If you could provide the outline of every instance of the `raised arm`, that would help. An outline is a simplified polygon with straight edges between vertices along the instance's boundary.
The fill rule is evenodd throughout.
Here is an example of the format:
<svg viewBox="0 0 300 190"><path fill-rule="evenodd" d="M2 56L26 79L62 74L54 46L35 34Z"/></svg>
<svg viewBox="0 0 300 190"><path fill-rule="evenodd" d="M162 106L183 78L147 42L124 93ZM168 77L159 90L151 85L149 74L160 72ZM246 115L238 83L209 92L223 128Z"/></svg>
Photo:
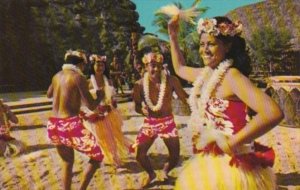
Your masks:
<svg viewBox="0 0 300 190"><path fill-rule="evenodd" d="M230 69L228 73L225 78L226 84L231 90L233 94L234 94L245 103L253 110L257 113L246 126L229 140L229 146L234 147L251 141L261 136L274 127L283 119L283 114L281 110L274 100L273 100L266 94L261 90L254 86L248 78L241 74L238 70L234 69Z"/></svg>
<svg viewBox="0 0 300 190"><path fill-rule="evenodd" d="M185 61L180 49L177 38L179 29L179 16L175 16L169 21L168 25L168 29L170 41L170 45L172 61L174 69L177 75L186 80L191 82L195 81L201 69L189 67L187 66L186 65Z"/></svg>

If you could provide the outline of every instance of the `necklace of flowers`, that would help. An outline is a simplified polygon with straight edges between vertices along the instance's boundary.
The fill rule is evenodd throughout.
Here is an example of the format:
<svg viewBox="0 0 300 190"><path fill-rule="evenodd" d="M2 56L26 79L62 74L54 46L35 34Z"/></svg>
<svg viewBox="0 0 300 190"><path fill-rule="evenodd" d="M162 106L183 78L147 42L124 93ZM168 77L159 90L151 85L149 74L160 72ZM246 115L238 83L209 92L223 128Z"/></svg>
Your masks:
<svg viewBox="0 0 300 190"><path fill-rule="evenodd" d="M149 82L150 80L148 72L147 71L144 75L143 84L143 90L144 92L145 100L149 108L153 111L157 111L161 109L163 103L163 99L165 94L166 88L166 76L162 71L161 74L161 82L160 87L157 104L155 106L152 102L150 98L149 91Z"/></svg>
<svg viewBox="0 0 300 190"><path fill-rule="evenodd" d="M220 63L218 67L214 70L207 66L204 68L200 75L193 84L194 87L192 88L191 93L189 98L189 102L192 113L191 114L191 118L189 124L192 128L193 129L197 130L197 126L198 127L204 124L205 124L205 111L207 103L211 95L211 94L223 77L228 68L232 65L232 60L224 60L224 61ZM209 79L208 81L205 85L204 82L208 77ZM200 98L198 98L199 92L201 90L201 94Z"/></svg>
<svg viewBox="0 0 300 190"><path fill-rule="evenodd" d="M111 102L111 98L113 94L113 90L111 86L109 84L107 77L103 75L104 85L105 100L103 101L107 104L110 104ZM92 85L95 90L99 90L100 89L96 81L95 75L92 74L90 80L91 78L91 81Z"/></svg>
<svg viewBox="0 0 300 190"><path fill-rule="evenodd" d="M84 76L84 75L80 69L74 65L72 64L63 64L62 69L63 70L72 70L78 73L83 76Z"/></svg>

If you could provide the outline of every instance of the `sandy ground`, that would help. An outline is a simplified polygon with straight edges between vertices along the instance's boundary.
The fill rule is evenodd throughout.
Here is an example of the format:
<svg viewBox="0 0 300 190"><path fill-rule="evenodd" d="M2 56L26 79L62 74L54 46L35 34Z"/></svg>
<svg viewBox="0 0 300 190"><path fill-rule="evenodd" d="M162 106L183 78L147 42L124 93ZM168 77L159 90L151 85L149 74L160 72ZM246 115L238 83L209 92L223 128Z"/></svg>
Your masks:
<svg viewBox="0 0 300 190"><path fill-rule="evenodd" d="M12 135L27 144L26 150L21 154L11 158L0 157L0 190L57 190L62 189L61 170L61 161L53 145L50 144L47 138L47 132L45 124L51 112L49 111L19 115L20 123L12 128ZM300 128L290 128L278 126L258 140L261 142L273 146L276 152L276 157L274 169L277 174L278 180L278 189L295 189L300 190ZM135 159L135 155L129 155L123 167L116 170L110 165L104 162L92 180L88 188L91 190L115 190L140 189L142 182L146 175ZM171 173L172 178L169 182L157 181L148 189L173 189L174 182L184 163L192 156L190 138L191 134L187 127L188 116L180 116L176 115L175 118L180 135L181 151L180 163ZM119 108L123 115L124 121L123 132L129 138L134 140L143 121L143 117L134 112L133 106L132 102L119 104ZM151 148L149 152L153 166L158 176L158 180L162 178L162 174L161 170L168 156L166 148L161 139L157 139L155 143ZM86 156L76 152L75 155L75 162L73 170L74 174L72 185L73 189L78 189L81 178L83 174L83 169L88 160Z"/></svg>

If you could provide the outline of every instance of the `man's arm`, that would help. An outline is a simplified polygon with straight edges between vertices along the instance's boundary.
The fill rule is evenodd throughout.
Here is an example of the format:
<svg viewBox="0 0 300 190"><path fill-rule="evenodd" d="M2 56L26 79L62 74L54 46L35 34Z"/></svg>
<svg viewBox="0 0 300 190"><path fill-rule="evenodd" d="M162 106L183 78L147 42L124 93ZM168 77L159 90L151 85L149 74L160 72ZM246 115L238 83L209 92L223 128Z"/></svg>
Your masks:
<svg viewBox="0 0 300 190"><path fill-rule="evenodd" d="M96 100L94 99L89 91L88 84L87 80L82 76L78 76L77 81L78 87L81 97L81 98L83 102L90 110L94 110L103 98L104 97L104 93L103 89L96 92L97 96L97 98Z"/></svg>
<svg viewBox="0 0 300 190"><path fill-rule="evenodd" d="M50 84L49 88L48 86L47 94L47 98L52 98L53 96L53 84Z"/></svg>
<svg viewBox="0 0 300 190"><path fill-rule="evenodd" d="M148 111L148 109L146 105L144 104L142 96L143 91L142 90L142 86L139 82L141 81L139 81L135 83L133 89L133 100L135 104L135 110L136 112L146 116L149 114Z"/></svg>
<svg viewBox="0 0 300 190"><path fill-rule="evenodd" d="M142 101L141 92L142 88L141 90L141 86L137 81L134 85L133 90L133 100L135 104L135 111L138 113L143 114L141 108L142 110Z"/></svg>
<svg viewBox="0 0 300 190"><path fill-rule="evenodd" d="M186 92L183 88L178 78L174 76L170 76L170 81L172 85L174 90L178 97L183 103L187 103L188 94Z"/></svg>

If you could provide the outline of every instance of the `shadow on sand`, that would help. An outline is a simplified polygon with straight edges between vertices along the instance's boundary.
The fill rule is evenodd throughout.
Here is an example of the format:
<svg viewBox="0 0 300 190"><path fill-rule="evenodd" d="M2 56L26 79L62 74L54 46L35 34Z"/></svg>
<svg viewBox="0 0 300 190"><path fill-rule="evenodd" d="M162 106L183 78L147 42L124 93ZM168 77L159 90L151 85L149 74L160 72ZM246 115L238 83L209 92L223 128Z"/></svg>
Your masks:
<svg viewBox="0 0 300 190"><path fill-rule="evenodd" d="M50 144L38 144L36 145L26 146L25 150L20 154L24 155L28 154L41 150L50 149L55 148L55 146Z"/></svg>
<svg viewBox="0 0 300 190"><path fill-rule="evenodd" d="M29 130L42 128L46 128L46 126L44 125L28 125L30 126L25 125L21 125L19 126L13 126L11 127L11 131L25 130Z"/></svg>
<svg viewBox="0 0 300 190"><path fill-rule="evenodd" d="M155 170L162 170L164 166L168 159L168 155L166 154L157 154L151 153L150 155L149 153L149 158L152 165L152 168ZM129 161L124 163L121 168L123 168L126 170L123 170L117 173L120 174L137 173L145 171L143 169L137 161L133 157L129 159L131 160ZM180 156L178 165L176 166L181 166L183 161L184 161L190 158L186 156Z"/></svg>
<svg viewBox="0 0 300 190"><path fill-rule="evenodd" d="M276 174L277 180L277 185L282 186L299 186L300 184L300 174L298 173L288 173L286 174L278 173Z"/></svg>

